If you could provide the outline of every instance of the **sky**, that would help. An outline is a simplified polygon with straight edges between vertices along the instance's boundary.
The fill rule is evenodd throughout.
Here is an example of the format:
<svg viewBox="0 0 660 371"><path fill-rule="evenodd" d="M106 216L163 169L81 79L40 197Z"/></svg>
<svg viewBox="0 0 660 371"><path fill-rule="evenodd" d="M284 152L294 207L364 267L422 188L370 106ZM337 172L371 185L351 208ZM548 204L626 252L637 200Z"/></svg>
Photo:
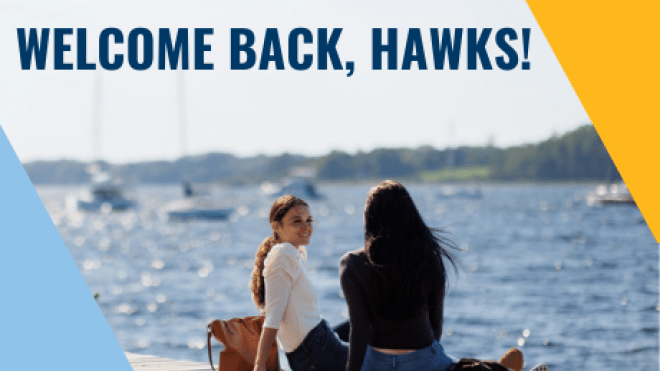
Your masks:
<svg viewBox="0 0 660 371"><path fill-rule="evenodd" d="M451 146L492 144L503 147L539 141L574 129L590 121L525 1L373 1L291 1L271 2L239 1L165 0L117 1L63 0L16 1L0 0L0 123L21 161L68 159L91 161L97 157L115 163L176 159L180 156L219 152L245 156L288 153L322 155L336 149L352 153L383 147ZM132 70L127 65L116 71L53 71L52 38L49 47L46 70L21 70L16 28L41 28L86 28L88 61L98 63L98 36L104 28L117 27L126 35L135 28L146 27L155 34L159 28L177 29L212 28L214 33L205 38L211 49L204 58L215 65L212 71ZM488 28L496 31L507 26L516 30L520 39L523 28L531 28L528 59L531 69L498 70L494 58L503 54L491 36L487 48L494 70L467 70L463 47L460 70L433 70L430 28ZM318 28L343 28L337 48L342 63L353 61L356 69L350 78L345 70L293 70L286 61L288 32L297 27L309 28L314 35L314 45L301 45L300 52L315 54ZM371 37L373 28L397 28L400 63L409 28L420 28L429 69L375 71L371 67ZM256 35L255 49L259 56L266 28L278 28L285 58L285 70L230 70L230 28L249 28ZM64 38L73 48L65 54L65 61L74 63L77 44L74 35ZM511 43L523 60L521 39ZM126 54L126 44L112 48L112 52ZM95 114L100 134L95 150Z"/></svg>

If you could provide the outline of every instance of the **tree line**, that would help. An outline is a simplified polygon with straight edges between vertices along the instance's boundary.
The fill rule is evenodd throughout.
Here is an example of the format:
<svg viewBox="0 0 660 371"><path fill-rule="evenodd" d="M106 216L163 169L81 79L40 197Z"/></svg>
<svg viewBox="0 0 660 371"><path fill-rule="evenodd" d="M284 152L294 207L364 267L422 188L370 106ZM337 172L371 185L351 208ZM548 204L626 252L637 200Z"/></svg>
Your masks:
<svg viewBox="0 0 660 371"><path fill-rule="evenodd" d="M242 158L227 153L213 153L182 158L175 161L156 161L116 165L101 163L102 167L111 170L114 175L130 183L175 183L185 181L206 183L219 182L233 184L258 183L264 181L276 181L290 173L293 168L303 166L317 168L317 179L327 181L348 181L390 178L424 181L459 180L508 181L554 181L585 180L616 181L621 179L606 149L592 125L586 125L561 136L554 136L539 143L503 148L491 146L474 147L464 146L439 150L429 146L414 148L380 148L367 152L348 153L336 150L319 158L286 153L278 156L261 155ZM89 164L77 161L61 160L33 162L23 165L34 184L64 184L85 183L91 179L86 170Z"/></svg>
<svg viewBox="0 0 660 371"><path fill-rule="evenodd" d="M468 168L487 170L474 172L476 178L487 180L507 181L516 180L541 181L590 180L621 180L620 176L606 149L592 125L586 125L562 136L555 136L539 143L505 148L464 146L451 149L440 150L427 146L414 149L379 149L366 153L359 152L353 156L345 152L335 151L316 160L319 178L326 180L340 180L362 178L420 178L420 174L443 170L445 174Z"/></svg>

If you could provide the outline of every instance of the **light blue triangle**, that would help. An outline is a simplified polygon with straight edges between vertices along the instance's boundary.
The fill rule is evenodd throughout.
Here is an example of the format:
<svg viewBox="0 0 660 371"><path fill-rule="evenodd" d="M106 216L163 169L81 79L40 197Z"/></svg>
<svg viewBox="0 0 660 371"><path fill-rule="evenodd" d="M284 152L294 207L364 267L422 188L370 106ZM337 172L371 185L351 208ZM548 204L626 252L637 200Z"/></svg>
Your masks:
<svg viewBox="0 0 660 371"><path fill-rule="evenodd" d="M132 371L131 367L63 241L55 227L3 131L0 126L0 370Z"/></svg>

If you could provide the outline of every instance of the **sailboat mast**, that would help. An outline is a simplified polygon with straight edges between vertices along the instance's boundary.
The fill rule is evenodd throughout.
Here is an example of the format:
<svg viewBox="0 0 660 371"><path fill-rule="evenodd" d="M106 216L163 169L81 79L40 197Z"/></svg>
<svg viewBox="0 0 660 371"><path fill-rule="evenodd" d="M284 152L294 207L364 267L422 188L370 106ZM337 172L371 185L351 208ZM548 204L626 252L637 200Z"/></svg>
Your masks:
<svg viewBox="0 0 660 371"><path fill-rule="evenodd" d="M187 156L187 114L185 94L185 82L183 72L177 72L177 93L178 97L177 99L179 132L180 150L180 162L185 161L185 157ZM186 172L186 167L181 162L180 167L180 181L182 182L184 195L186 197L190 197L194 195L194 193Z"/></svg>
<svg viewBox="0 0 660 371"><path fill-rule="evenodd" d="M180 143L180 157L183 159L187 154L187 113L185 95L185 82L183 73L179 72L177 75L178 108L179 137Z"/></svg>
<svg viewBox="0 0 660 371"><path fill-rule="evenodd" d="M447 151L448 149L447 158L447 166L448 170L453 172L453 170L455 163L455 154L453 146L454 124L453 120L449 118L448 127L448 140Z"/></svg>
<svg viewBox="0 0 660 371"><path fill-rule="evenodd" d="M94 75L94 88L92 108L92 119L93 157L92 164L97 164L99 167L102 157L101 139L102 113L102 108L101 104L102 100L102 79L101 72L97 71Z"/></svg>

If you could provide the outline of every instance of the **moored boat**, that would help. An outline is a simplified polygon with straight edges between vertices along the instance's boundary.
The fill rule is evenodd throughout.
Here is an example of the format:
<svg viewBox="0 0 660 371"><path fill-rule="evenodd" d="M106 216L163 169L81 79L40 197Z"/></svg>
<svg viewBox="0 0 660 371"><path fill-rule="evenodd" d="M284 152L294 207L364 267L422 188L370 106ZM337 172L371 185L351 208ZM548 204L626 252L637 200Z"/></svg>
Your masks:
<svg viewBox="0 0 660 371"><path fill-rule="evenodd" d="M472 186L467 186L463 187L455 186L446 186L441 189L441 191L436 195L440 198L452 198L475 199L479 199L483 198L483 194L480 187Z"/></svg>
<svg viewBox="0 0 660 371"><path fill-rule="evenodd" d="M169 221L220 221L229 219L234 209L212 197L193 197L185 199L178 200L171 203L166 206L166 212Z"/></svg>
<svg viewBox="0 0 660 371"><path fill-rule="evenodd" d="M120 180L112 177L106 173L96 173L92 183L92 188L88 197L76 199L75 208L80 211L91 212L100 212L123 211L133 208L137 206L136 202L124 196L124 191L123 186Z"/></svg>
<svg viewBox="0 0 660 371"><path fill-rule="evenodd" d="M623 204L636 205L636 203L624 182L618 184L612 184L608 186L604 185L599 185L596 190L587 196L587 202L589 205L612 204Z"/></svg>

